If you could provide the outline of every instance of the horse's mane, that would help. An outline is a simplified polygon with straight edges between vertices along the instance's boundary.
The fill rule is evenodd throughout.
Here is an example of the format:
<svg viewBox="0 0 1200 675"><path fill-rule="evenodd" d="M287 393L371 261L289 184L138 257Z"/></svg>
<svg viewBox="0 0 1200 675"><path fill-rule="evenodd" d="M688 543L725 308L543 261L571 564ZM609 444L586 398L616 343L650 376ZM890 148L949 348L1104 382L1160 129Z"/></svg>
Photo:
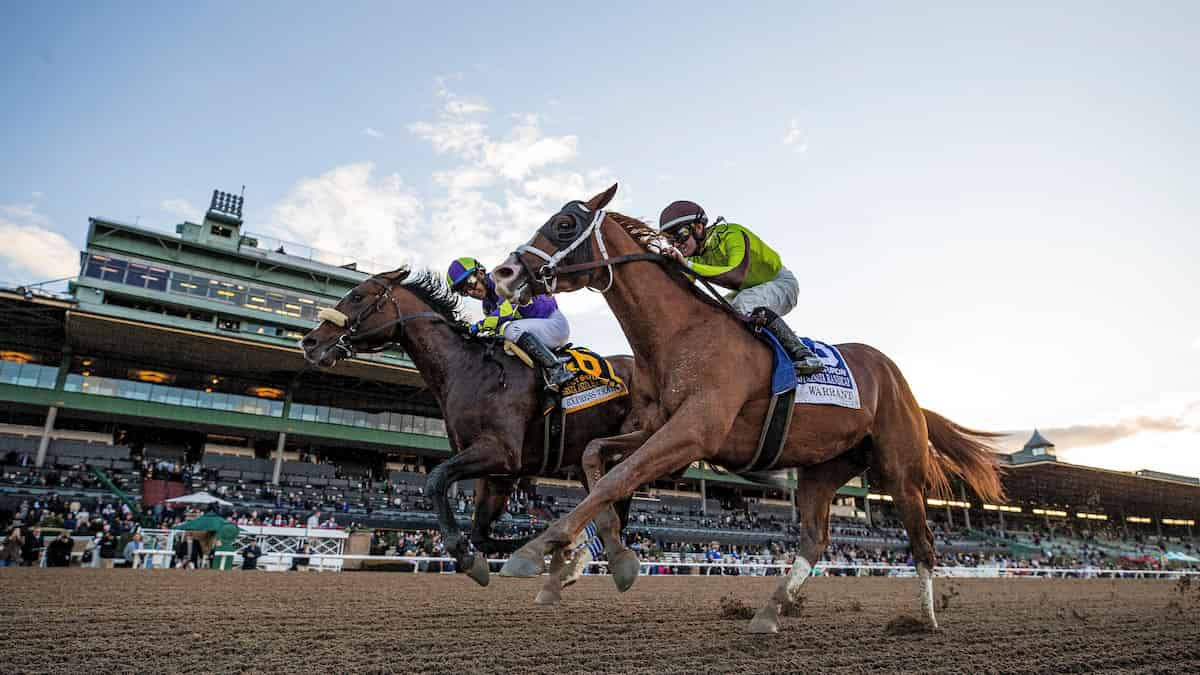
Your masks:
<svg viewBox="0 0 1200 675"><path fill-rule="evenodd" d="M412 293L426 303L434 311L440 315L452 326L464 326L467 320L462 316L461 298L455 292L446 285L439 275L428 270L414 272L405 266L398 270L402 275L403 281L401 286Z"/></svg>
<svg viewBox="0 0 1200 675"><path fill-rule="evenodd" d="M619 225L645 250L657 253L673 244L657 230L639 219L609 210L606 215ZM713 307L731 315L741 321L741 316L727 304L718 301L703 290L695 282L692 275L687 273L686 269L669 259L664 259L662 263L663 268L671 278L682 285L697 298Z"/></svg>

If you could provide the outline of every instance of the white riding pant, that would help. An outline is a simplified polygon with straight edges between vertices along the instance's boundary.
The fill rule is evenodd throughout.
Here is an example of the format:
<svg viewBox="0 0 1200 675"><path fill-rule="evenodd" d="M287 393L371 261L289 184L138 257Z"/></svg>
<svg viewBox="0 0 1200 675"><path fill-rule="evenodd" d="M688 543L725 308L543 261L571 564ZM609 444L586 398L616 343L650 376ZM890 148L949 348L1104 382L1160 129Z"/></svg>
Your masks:
<svg viewBox="0 0 1200 675"><path fill-rule="evenodd" d="M565 316L560 310L555 310L548 318L540 318L522 319L509 322L502 326L502 334L508 341L517 342L522 334L531 333L550 349L554 349L562 346L568 342L570 337L570 326Z"/></svg>
<svg viewBox="0 0 1200 675"><path fill-rule="evenodd" d="M798 303L799 287L797 278L786 268L782 268L774 279L727 296L732 306L740 312L748 315L755 309L759 307L765 307L782 317L796 307Z"/></svg>

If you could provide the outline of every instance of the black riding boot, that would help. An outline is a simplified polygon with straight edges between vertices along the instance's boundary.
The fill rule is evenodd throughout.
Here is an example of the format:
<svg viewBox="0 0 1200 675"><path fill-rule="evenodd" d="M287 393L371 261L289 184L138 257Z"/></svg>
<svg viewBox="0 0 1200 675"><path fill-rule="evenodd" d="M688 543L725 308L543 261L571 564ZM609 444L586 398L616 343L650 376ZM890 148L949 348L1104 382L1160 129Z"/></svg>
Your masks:
<svg viewBox="0 0 1200 675"><path fill-rule="evenodd" d="M541 342L539 338L531 333L526 332L521 335L515 343L523 350L542 368L546 378L548 388L556 391L564 384L570 381L574 377L564 366L565 360L555 356L553 352Z"/></svg>
<svg viewBox="0 0 1200 675"><path fill-rule="evenodd" d="M754 311L753 316L763 322L764 326L773 333L792 359L795 372L799 375L811 375L824 370L824 364L795 334L782 318L769 309L761 306Z"/></svg>

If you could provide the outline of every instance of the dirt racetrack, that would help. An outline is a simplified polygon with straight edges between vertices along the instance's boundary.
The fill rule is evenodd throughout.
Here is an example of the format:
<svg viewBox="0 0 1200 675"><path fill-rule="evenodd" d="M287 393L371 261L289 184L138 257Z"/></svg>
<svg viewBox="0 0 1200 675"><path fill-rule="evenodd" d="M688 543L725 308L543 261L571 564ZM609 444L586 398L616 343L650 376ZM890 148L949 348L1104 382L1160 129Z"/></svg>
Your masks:
<svg viewBox="0 0 1200 675"><path fill-rule="evenodd" d="M914 672L1200 672L1200 591L1169 581L1107 580L936 580L943 630L933 634L890 634L885 627L900 615L916 615L916 580L877 578L814 578L808 584L800 617L783 617L778 636L754 636L744 633L746 621L722 619L721 597L730 594L757 605L775 585L773 578L723 577L642 577L628 594L618 595L608 578L588 578L566 592L560 608L532 606L537 580L495 579L485 590L460 576L389 573L299 573L4 569L0 571L0 668L5 672L239 672L243 671L340 672L711 672L716 673L909 671Z"/></svg>

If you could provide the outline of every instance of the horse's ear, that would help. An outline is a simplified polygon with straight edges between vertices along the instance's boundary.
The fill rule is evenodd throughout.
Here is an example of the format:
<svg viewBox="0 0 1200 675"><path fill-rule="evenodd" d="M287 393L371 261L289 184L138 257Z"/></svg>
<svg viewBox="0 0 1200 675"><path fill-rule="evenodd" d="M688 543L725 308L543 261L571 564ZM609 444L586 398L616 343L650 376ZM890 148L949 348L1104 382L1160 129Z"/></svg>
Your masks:
<svg viewBox="0 0 1200 675"><path fill-rule="evenodd" d="M379 277L387 280L390 285L396 285L406 280L412 271L406 266L392 271L379 274Z"/></svg>
<svg viewBox="0 0 1200 675"><path fill-rule="evenodd" d="M587 202L588 208L593 211L605 208L610 202L616 193L619 185L615 183L603 192L595 196Z"/></svg>

